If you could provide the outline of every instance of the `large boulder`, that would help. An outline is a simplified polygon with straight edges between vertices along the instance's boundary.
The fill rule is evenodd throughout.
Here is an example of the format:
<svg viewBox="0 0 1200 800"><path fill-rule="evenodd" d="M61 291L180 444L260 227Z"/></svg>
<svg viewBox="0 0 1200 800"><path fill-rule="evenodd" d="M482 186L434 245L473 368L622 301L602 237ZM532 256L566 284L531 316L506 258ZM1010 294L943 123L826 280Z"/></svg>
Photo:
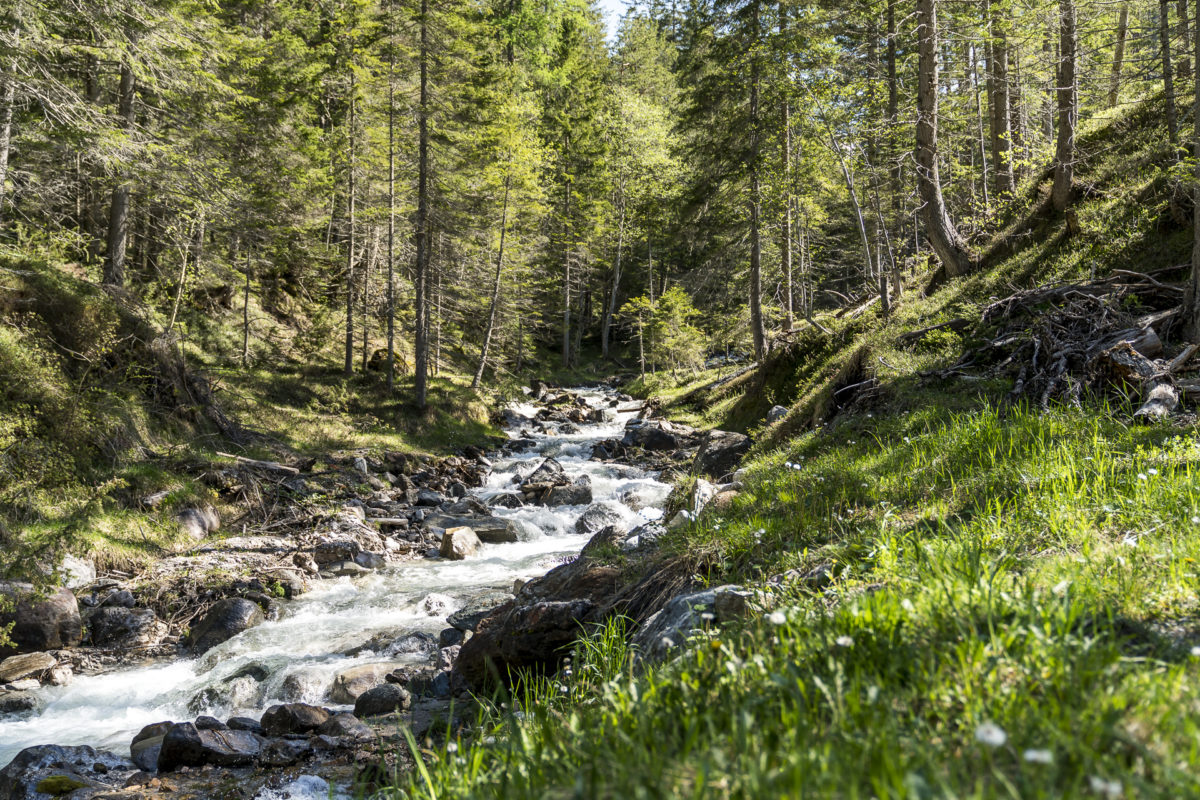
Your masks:
<svg viewBox="0 0 1200 800"><path fill-rule="evenodd" d="M65 588L47 594L39 594L30 583L5 582L0 584L0 592L14 606L8 611L0 614L0 629L11 623L9 634L12 645L0 648L0 656L16 653L63 649L80 644L83 628L78 603L73 593Z"/></svg>
<svg viewBox="0 0 1200 800"><path fill-rule="evenodd" d="M676 430L676 426L669 422L661 420L648 420L634 419L628 423L621 443L628 447L639 447L646 450L663 451L673 451L681 447L681 439Z"/></svg>
<svg viewBox="0 0 1200 800"><path fill-rule="evenodd" d="M591 481L588 475L583 475L570 484L549 489L543 500L544 504L550 506L577 505L586 505L591 503L593 499Z"/></svg>
<svg viewBox="0 0 1200 800"><path fill-rule="evenodd" d="M121 647L142 647L156 645L161 642L168 632L167 625L159 621L153 610L142 608L102 607L94 612L89 619L89 626L93 645L106 648Z"/></svg>
<svg viewBox="0 0 1200 800"><path fill-rule="evenodd" d="M166 733L173 727L174 723L167 721L146 725L133 739L130 746L131 759L140 769L146 772L157 772L159 758Z"/></svg>
<svg viewBox="0 0 1200 800"><path fill-rule="evenodd" d="M354 715L347 713L342 713L333 716L317 730L319 734L354 741L368 741L375 737L374 731Z"/></svg>
<svg viewBox="0 0 1200 800"><path fill-rule="evenodd" d="M159 772L170 772L182 766L246 766L254 763L263 750L263 739L257 735L246 731L228 729L222 730L197 728L192 722L174 724L164 736L161 745L157 765Z"/></svg>
<svg viewBox="0 0 1200 800"><path fill-rule="evenodd" d="M192 650L199 655L242 632L263 622L265 617L259 606L251 601L243 598L225 598L214 605L199 624L192 629L189 637Z"/></svg>
<svg viewBox="0 0 1200 800"><path fill-rule="evenodd" d="M474 631L482 620L489 616L500 606L512 599L512 595L501 592L493 592L472 599L460 609L450 615L447 619L452 628L464 633Z"/></svg>
<svg viewBox="0 0 1200 800"><path fill-rule="evenodd" d="M90 746L68 747L53 745L42 745L24 749L6 766L0 771L0 800L42 800L79 789L113 789L98 780L105 774L127 772L135 768L132 763L111 753L96 750ZM43 790L53 787L55 792L39 791L39 785Z"/></svg>
<svg viewBox="0 0 1200 800"><path fill-rule="evenodd" d="M569 479L563 467L558 461L551 457L546 459L519 483L523 492L534 492L543 491L548 488L569 483Z"/></svg>
<svg viewBox="0 0 1200 800"><path fill-rule="evenodd" d="M714 430L707 433L702 441L693 464L694 472L720 478L733 472L751 445L750 439L745 435L733 432Z"/></svg>
<svg viewBox="0 0 1200 800"><path fill-rule="evenodd" d="M624 515L618 505L610 501L600 501L589 506L575 523L575 530L577 534L591 536L608 527L627 528Z"/></svg>
<svg viewBox="0 0 1200 800"><path fill-rule="evenodd" d="M449 528L443 533L439 553L442 558L454 560L462 560L476 553L481 543L479 538L470 527L463 527Z"/></svg>
<svg viewBox="0 0 1200 800"><path fill-rule="evenodd" d="M464 527L470 528L481 542L494 544L516 542L519 538L519 531L516 525L508 520L488 515L484 516L440 514L435 514L426 518L423 524L428 528L433 527L445 529Z"/></svg>
<svg viewBox="0 0 1200 800"><path fill-rule="evenodd" d="M56 659L48 653L37 652L11 656L0 662L0 684L10 683L27 678L40 678L42 674L55 667L58 663Z"/></svg>
<svg viewBox="0 0 1200 800"><path fill-rule="evenodd" d="M369 690L358 697L355 703L354 714L358 718L382 716L391 714L408 709L411 705L411 695L403 688L393 683L386 683Z"/></svg>
<svg viewBox="0 0 1200 800"><path fill-rule="evenodd" d="M61 560L58 572L65 587L69 589L81 588L95 582L97 575L95 565L91 560L68 554Z"/></svg>
<svg viewBox="0 0 1200 800"><path fill-rule="evenodd" d="M280 736L288 734L308 733L317 729L329 719L330 713L321 708L303 703L290 703L271 706L263 715L260 721L264 734L270 736Z"/></svg>
<svg viewBox="0 0 1200 800"><path fill-rule="evenodd" d="M187 508L178 513L175 518L181 529L188 537L195 541L203 540L209 535L219 530L220 526L220 518L215 508L206 505L198 508Z"/></svg>
<svg viewBox="0 0 1200 800"><path fill-rule="evenodd" d="M634 637L632 644L639 658L655 661L664 658L673 648L683 645L690 637L710 624L722 624L744 618L750 613L755 595L739 586L728 585L711 589L677 595L643 623Z"/></svg>
<svg viewBox="0 0 1200 800"><path fill-rule="evenodd" d="M581 599L568 601L545 601L517 607L504 607L481 624L479 630L462 646L454 670L474 688L485 688L497 679L505 684L514 670L527 669L546 672L554 668L579 636L582 624L596 607L591 601Z"/></svg>

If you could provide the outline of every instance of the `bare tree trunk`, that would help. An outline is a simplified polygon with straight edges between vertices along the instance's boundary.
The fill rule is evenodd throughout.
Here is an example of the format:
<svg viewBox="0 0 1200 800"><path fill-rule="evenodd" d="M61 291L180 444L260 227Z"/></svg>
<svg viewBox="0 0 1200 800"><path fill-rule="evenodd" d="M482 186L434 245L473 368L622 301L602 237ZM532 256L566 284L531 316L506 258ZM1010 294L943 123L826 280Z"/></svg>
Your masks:
<svg viewBox="0 0 1200 800"><path fill-rule="evenodd" d="M760 84L759 56L757 51L760 28L757 2L753 12L753 50L751 55L750 116L750 129L751 146L750 150L751 192L750 202L751 222L750 306L752 334L755 359L761 360L766 352L765 329L762 310L761 287L761 235L760 226L761 202L759 106Z"/></svg>
<svg viewBox="0 0 1200 800"><path fill-rule="evenodd" d="M1191 47L1191 32L1189 28L1188 7L1187 0L1177 0L1177 11L1179 19L1178 23L1183 55L1180 60L1178 71L1180 79L1184 81L1191 80L1191 62L1189 54Z"/></svg>
<svg viewBox="0 0 1200 800"><path fill-rule="evenodd" d="M782 229L780 238L781 252L781 267L785 281L784 320L784 331L792 331L794 323L792 260L792 234L793 226L791 197L792 193L791 136L790 99L787 94L788 88L785 84L781 104L781 115L782 137L781 146L783 191L783 210ZM784 2L780 2L778 8L780 34L782 39L786 41L788 28L787 7Z"/></svg>
<svg viewBox="0 0 1200 800"><path fill-rule="evenodd" d="M1172 145L1178 145L1178 127L1171 57L1169 11L1169 0L1159 0L1159 27L1161 51L1165 109L1169 140Z"/></svg>
<svg viewBox="0 0 1200 800"><path fill-rule="evenodd" d="M1110 87L1107 99L1107 108L1114 108L1118 101L1128 28L1129 6L1129 0L1125 0L1120 6Z"/></svg>
<svg viewBox="0 0 1200 800"><path fill-rule="evenodd" d="M103 282L108 285L119 286L124 285L124 272L128 234L128 221L131 192L131 185L122 179L113 190L110 210L107 243L107 250L103 273ZM131 68L126 64L122 64L118 95L118 114L122 118L127 131L132 132L134 123L133 102L135 83Z"/></svg>
<svg viewBox="0 0 1200 800"><path fill-rule="evenodd" d="M388 115L388 222L387 245L387 387L389 394L395 391L395 348L394 344L395 316L395 284L394 280L395 254L394 250L395 234L395 56L394 43L389 36ZM389 1L389 22L395 11ZM393 33L389 27L389 34Z"/></svg>
<svg viewBox="0 0 1200 800"><path fill-rule="evenodd" d="M355 75L351 64L349 109L348 116L348 170L347 183L348 199L347 203L348 223L346 250L346 258L345 349L343 371L344 376L350 376L353 371L354 329L353 319L354 315L353 297L355 280L354 267L354 252L356 240L356 197L355 174L356 163L355 152L356 137L355 126Z"/></svg>
<svg viewBox="0 0 1200 800"><path fill-rule="evenodd" d="M427 407L428 377L428 331L427 288L429 261L429 174L430 170L428 122L429 112L428 68L430 57L428 13L428 0L421 0L419 67L420 95L418 113L418 201L415 225L416 253L415 288L416 325L414 353L415 406L423 410Z"/></svg>
<svg viewBox="0 0 1200 800"><path fill-rule="evenodd" d="M82 221L88 239L87 254L88 264L94 264L102 262L105 243L105 215L97 177L93 172L86 184L86 209ZM84 88L89 104L100 105L102 97L98 59L90 54L85 57Z"/></svg>
<svg viewBox="0 0 1200 800"><path fill-rule="evenodd" d="M609 300L602 324L602 356L608 359L610 346L611 325L616 312L619 286L621 278L621 267L623 252L623 246L626 224L626 209L624 197L624 178L622 178L619 190L620 196L620 213L618 229L618 239L616 256Z"/></svg>
<svg viewBox="0 0 1200 800"><path fill-rule="evenodd" d="M978 149L980 158L982 198L985 215L990 215L991 211L989 189L987 139L985 135L980 87L978 77L977 50L974 45L969 45L970 49L969 68L972 88L974 96L978 136Z"/></svg>
<svg viewBox="0 0 1200 800"><path fill-rule="evenodd" d="M571 181L568 176L565 186L564 207L564 251L563 255L564 265L564 270L562 292L562 341L561 364L565 368L570 366L571 348L570 336L571 330L571 266L572 242L570 212Z"/></svg>
<svg viewBox="0 0 1200 800"><path fill-rule="evenodd" d="M1193 116L1193 147L1195 186L1193 190L1193 246L1191 260L1191 274L1184 301L1184 333L1187 340L1193 343L1200 343L1200 85L1194 85ZM1197 35L1193 37L1194 49L1194 60L1197 68L1192 74L1200 78L1200 30Z"/></svg>
<svg viewBox="0 0 1200 800"><path fill-rule="evenodd" d="M251 282L252 250L248 246L246 254L243 302L243 337L241 359L241 365L243 369L247 368L249 355L249 332L250 328L249 305Z"/></svg>
<svg viewBox="0 0 1200 800"><path fill-rule="evenodd" d="M986 52L988 64L988 92L990 103L990 121L991 147L996 193L1001 198L1012 192L1014 182L1011 154L1012 133L1010 123L1009 56L1005 21L1002 17L1003 12L998 12L991 8L990 0L985 0L985 9L989 30Z"/></svg>
<svg viewBox="0 0 1200 800"><path fill-rule="evenodd" d="M1077 49L1076 12L1074 0L1060 0L1060 55L1057 79L1058 117L1058 130L1052 198L1053 207L1061 213L1067 210L1071 202L1077 108L1076 53Z"/></svg>
<svg viewBox="0 0 1200 800"><path fill-rule="evenodd" d="M476 390L481 382L486 366L490 345L493 337L502 284L503 264L507 224L511 177L511 172L506 174L502 212L500 234L495 273L485 338L482 346L479 364L472 381L471 388Z"/></svg>
<svg viewBox="0 0 1200 800"><path fill-rule="evenodd" d="M368 251L363 266L361 320L361 371L366 374L369 360L368 352L370 333L369 315L370 301L371 276L374 270L378 254L378 227L373 225L370 228L370 237ZM369 182L365 193L370 197L371 192Z"/></svg>
<svg viewBox="0 0 1200 800"><path fill-rule="evenodd" d="M916 149L917 178L927 236L948 277L963 275L972 269L972 259L966 245L947 212L940 184L938 164L938 61L937 0L917 0L917 32L919 44Z"/></svg>
<svg viewBox="0 0 1200 800"><path fill-rule="evenodd" d="M896 153L899 97L897 63L898 57L896 39L895 0L888 0L887 13L888 107L888 125L889 139L888 156L892 161L890 172L893 221L896 232L900 230L901 192L901 162Z"/></svg>
<svg viewBox="0 0 1200 800"><path fill-rule="evenodd" d="M0 225L3 225L6 197L5 188L11 149L12 131L16 94L16 61L14 57L11 67L11 76L3 79L0 83ZM14 29L14 38L18 37L18 31Z"/></svg>

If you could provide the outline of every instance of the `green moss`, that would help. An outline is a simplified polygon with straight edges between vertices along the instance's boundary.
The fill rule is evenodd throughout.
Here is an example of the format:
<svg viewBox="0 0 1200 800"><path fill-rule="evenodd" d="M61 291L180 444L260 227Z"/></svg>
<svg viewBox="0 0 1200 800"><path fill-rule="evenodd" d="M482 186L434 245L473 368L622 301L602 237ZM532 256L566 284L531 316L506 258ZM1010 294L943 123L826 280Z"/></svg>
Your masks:
<svg viewBox="0 0 1200 800"><path fill-rule="evenodd" d="M62 775L43 778L35 787L37 792L57 796L67 794L78 789L85 788L88 784L76 778Z"/></svg>

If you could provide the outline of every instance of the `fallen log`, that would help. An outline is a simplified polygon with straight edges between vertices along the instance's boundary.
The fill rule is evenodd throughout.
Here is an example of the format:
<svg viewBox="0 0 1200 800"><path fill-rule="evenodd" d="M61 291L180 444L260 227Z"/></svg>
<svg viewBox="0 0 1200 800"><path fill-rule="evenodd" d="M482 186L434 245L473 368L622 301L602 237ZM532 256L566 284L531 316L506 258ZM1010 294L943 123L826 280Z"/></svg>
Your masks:
<svg viewBox="0 0 1200 800"><path fill-rule="evenodd" d="M288 473L294 475L299 475L300 471L296 468L281 464L277 462L257 460L233 454L217 451L217 455L224 457L233 459L240 463L255 467Z"/></svg>
<svg viewBox="0 0 1200 800"><path fill-rule="evenodd" d="M970 326L970 321L964 318L956 318L951 320L901 334L897 338L898 342L918 341L924 338L928 334L941 329L949 329L959 334Z"/></svg>

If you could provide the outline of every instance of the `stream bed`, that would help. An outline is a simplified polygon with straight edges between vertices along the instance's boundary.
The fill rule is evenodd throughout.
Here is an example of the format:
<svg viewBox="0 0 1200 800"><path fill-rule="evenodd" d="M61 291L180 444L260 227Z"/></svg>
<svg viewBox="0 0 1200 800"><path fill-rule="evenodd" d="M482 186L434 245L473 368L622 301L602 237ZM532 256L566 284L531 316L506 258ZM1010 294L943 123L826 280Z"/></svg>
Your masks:
<svg viewBox="0 0 1200 800"><path fill-rule="evenodd" d="M482 595L513 591L514 580L535 578L576 555L590 537L576 532L575 523L588 506L525 506L517 508L492 507L492 514L513 520L521 530L520 542L482 545L476 554L460 561L428 557L392 565L361 577L317 581L311 591L283 605L279 618L250 629L195 658L182 658L76 677L68 686L39 688L42 704L36 712L0 718L0 765L6 764L24 748L41 744L90 745L127 756L130 740L143 726L165 720L188 720L198 715L259 717L266 708L279 702L306 702L331 708L350 708L331 702L327 692L335 676L350 667L384 663L395 666L429 660L428 651L361 649L376 636L393 642L407 634L428 634L411 640L428 642L447 627L447 616ZM604 390L574 390L592 409L602 409L607 421L570 425L566 434L557 425L531 421L538 407L525 403L509 407L510 438L528 440L521 451L506 449L492 457L493 468L484 485L471 491L482 503L513 488L514 479L528 474L549 455L559 462L572 480L586 474L591 479L593 502L603 502L623 517L630 528L658 518L671 487L634 465L589 461L594 443L620 436L633 413L614 410L616 395ZM635 510L623 502L636 494Z"/></svg>

